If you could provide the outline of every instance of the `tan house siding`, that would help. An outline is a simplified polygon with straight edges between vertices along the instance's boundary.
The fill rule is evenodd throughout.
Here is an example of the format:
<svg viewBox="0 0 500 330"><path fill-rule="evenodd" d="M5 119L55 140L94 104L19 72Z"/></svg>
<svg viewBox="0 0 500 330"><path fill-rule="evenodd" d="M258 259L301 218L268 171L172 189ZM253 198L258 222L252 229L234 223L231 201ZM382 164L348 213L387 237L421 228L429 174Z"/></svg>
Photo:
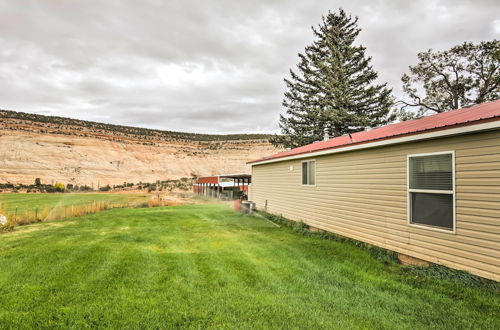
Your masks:
<svg viewBox="0 0 500 330"><path fill-rule="evenodd" d="M312 226L422 259L460 269L491 279L500 280L500 130L403 144L272 163L252 165L252 192L250 197L260 210L267 206L267 211L294 220L301 220ZM456 233L451 233L412 226L407 223L407 154L455 151ZM316 186L305 186L301 185L301 162L306 159L316 159Z"/></svg>

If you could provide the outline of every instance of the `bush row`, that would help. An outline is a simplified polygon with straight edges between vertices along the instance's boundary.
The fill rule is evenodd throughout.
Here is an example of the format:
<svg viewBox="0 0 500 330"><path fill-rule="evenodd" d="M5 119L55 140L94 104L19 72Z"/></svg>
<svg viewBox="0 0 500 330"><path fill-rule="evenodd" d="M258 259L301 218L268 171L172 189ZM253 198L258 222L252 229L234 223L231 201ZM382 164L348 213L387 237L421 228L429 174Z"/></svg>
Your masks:
<svg viewBox="0 0 500 330"><path fill-rule="evenodd" d="M39 178L36 178L34 184L22 184L0 183L0 192L6 190L14 192L19 192L20 190L24 190L29 193L44 192L50 193L63 192L86 192L99 191L104 192L130 189L147 190L148 192L161 191L172 191L176 189L187 191L192 189L192 185L196 182L196 178L183 178L175 180L158 180L154 182L143 182L135 183L125 182L120 185L112 185L98 186L96 190L92 186L84 185L78 185L69 183L65 185L59 182L52 184L43 184Z"/></svg>

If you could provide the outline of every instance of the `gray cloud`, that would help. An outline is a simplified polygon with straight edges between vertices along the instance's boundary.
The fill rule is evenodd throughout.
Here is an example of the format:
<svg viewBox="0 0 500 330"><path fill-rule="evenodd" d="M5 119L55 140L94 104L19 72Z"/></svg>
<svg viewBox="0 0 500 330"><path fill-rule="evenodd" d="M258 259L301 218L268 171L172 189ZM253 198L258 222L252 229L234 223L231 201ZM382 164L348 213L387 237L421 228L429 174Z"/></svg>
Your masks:
<svg viewBox="0 0 500 330"><path fill-rule="evenodd" d="M311 26L319 23L322 15L341 6L359 18L359 25L363 30L358 41L366 47L381 81L390 83L396 96L401 96L400 77L416 59L416 54L429 48L445 49L464 41L486 40L500 37L500 3L496 1L443 0L421 1L351 1L347 4L337 1L305 1L296 3L289 1L106 1L0 0L0 108L169 130L215 133L256 132L277 132L284 86L283 79L297 62L297 53L312 41Z"/></svg>

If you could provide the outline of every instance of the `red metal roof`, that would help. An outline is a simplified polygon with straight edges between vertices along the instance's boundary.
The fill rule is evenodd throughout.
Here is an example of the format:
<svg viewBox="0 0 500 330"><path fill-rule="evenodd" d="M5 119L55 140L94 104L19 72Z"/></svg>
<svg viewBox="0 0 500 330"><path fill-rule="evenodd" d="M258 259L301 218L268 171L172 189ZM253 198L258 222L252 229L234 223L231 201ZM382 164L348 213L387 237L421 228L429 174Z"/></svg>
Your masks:
<svg viewBox="0 0 500 330"><path fill-rule="evenodd" d="M220 182L220 178L239 179L251 179L251 174L241 173L237 173L233 174L221 174L203 177L199 177L197 180L198 183L202 183L217 184Z"/></svg>
<svg viewBox="0 0 500 330"><path fill-rule="evenodd" d="M421 134L430 131L454 128L458 126L463 126L477 124L483 121L500 120L500 99L495 101L484 103L467 108L458 109L409 121L402 122L351 134L351 138L347 135L333 138L329 140L317 142L307 145L282 152L253 161L248 164L274 159L292 156L331 149L339 148L352 145L372 142L409 135Z"/></svg>
<svg viewBox="0 0 500 330"><path fill-rule="evenodd" d="M197 180L198 183L219 184L219 177L217 176L210 176L208 177L199 177Z"/></svg>

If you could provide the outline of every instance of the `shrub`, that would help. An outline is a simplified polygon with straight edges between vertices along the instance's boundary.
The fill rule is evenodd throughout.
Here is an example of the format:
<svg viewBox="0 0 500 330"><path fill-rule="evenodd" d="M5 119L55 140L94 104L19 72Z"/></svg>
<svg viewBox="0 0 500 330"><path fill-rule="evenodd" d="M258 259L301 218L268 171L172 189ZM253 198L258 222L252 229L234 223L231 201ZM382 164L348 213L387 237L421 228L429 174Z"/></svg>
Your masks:
<svg viewBox="0 0 500 330"><path fill-rule="evenodd" d="M9 222L4 225L0 225L0 233L10 232L14 230L14 226L13 225L12 226Z"/></svg>
<svg viewBox="0 0 500 330"><path fill-rule="evenodd" d="M92 187L85 185L83 185L79 187L79 190L82 191L91 191L93 190Z"/></svg>
<svg viewBox="0 0 500 330"><path fill-rule="evenodd" d="M105 186L99 188L100 191L106 192L111 190L111 188L109 184Z"/></svg>
<svg viewBox="0 0 500 330"><path fill-rule="evenodd" d="M65 187L64 184L60 183L61 182L56 182L54 185L55 190L58 192L63 192L65 191Z"/></svg>

